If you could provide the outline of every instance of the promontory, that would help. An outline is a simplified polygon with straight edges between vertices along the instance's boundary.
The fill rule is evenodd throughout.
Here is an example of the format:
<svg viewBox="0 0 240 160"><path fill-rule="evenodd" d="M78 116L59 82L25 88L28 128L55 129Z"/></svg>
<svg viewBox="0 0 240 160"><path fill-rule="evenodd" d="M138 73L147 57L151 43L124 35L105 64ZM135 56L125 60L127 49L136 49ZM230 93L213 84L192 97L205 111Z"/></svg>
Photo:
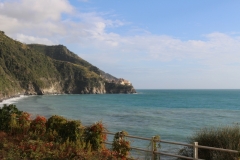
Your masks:
<svg viewBox="0 0 240 160"><path fill-rule="evenodd" d="M69 50L63 45L58 45L50 46L39 44L25 44L10 38L2 31L0 31L0 100L8 98L22 94L29 95L58 94L92 94L115 93L136 93L136 92L131 82L122 78L117 78L103 71L81 58L77 55Z"/></svg>

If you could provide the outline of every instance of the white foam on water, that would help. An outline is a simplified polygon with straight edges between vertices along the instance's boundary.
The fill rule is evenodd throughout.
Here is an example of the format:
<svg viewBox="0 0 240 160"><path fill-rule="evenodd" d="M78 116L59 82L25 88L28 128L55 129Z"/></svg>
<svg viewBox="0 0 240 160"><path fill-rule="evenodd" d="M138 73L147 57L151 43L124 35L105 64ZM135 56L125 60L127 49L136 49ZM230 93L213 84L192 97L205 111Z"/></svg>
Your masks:
<svg viewBox="0 0 240 160"><path fill-rule="evenodd" d="M18 97L16 97L4 100L1 102L0 103L0 108L2 108L4 104L9 105L10 104L14 104L18 102L20 100L24 98L30 97L25 95L21 95Z"/></svg>

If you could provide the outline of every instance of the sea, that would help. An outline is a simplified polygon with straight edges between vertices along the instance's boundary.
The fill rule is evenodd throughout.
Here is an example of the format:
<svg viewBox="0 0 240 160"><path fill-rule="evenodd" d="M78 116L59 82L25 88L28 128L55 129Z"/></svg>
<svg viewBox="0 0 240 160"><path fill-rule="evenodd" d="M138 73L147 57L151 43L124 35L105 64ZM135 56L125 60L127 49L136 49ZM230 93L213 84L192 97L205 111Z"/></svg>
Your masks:
<svg viewBox="0 0 240 160"><path fill-rule="evenodd" d="M48 118L53 115L60 115L73 120L80 120L83 125L87 126L100 121L104 124L108 131L115 133L121 131L126 131L129 135L147 138L151 138L157 135L162 140L174 142L188 143L188 139L197 132L203 128L221 127L239 125L240 123L240 90L212 90L208 89L196 90L173 90L158 90L138 89L136 94L82 94L78 95L74 94L58 95L26 96L22 96L18 98L3 101L0 105L6 104L15 104L19 110L30 112L33 117L37 115L42 115ZM183 146L160 143L161 147L158 151L174 154L176 154ZM129 138L132 146L144 149L149 149L151 141ZM132 151L132 156L141 159L145 159L149 156L146 152L136 151ZM171 160L176 158L162 155L161 159ZM113 137L109 135L108 140L112 141Z"/></svg>

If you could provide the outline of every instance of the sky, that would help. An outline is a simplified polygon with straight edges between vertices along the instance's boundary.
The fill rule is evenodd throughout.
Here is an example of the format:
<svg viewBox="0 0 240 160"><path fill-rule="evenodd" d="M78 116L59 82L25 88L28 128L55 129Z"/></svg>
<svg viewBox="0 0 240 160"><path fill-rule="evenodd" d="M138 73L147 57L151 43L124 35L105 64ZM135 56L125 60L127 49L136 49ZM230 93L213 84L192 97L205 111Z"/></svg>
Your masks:
<svg viewBox="0 0 240 160"><path fill-rule="evenodd" d="M118 78L123 78L132 82L133 86L137 89L240 89L240 0L170 0L78 0L0 0L0 30L4 31L6 35L16 40L26 43L37 43L49 45L55 45L62 44L82 58L104 71L113 75Z"/></svg>

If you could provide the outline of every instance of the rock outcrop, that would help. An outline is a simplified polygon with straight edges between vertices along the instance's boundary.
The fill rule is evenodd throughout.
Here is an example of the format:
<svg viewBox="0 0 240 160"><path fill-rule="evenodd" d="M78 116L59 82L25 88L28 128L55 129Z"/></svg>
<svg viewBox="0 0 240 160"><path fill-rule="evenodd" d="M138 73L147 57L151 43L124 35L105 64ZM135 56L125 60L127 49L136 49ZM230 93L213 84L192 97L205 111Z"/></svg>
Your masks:
<svg viewBox="0 0 240 160"><path fill-rule="evenodd" d="M116 93L122 93L127 94L136 93L136 91L132 85L124 85L112 83L106 82L105 84L106 92L111 94Z"/></svg>

